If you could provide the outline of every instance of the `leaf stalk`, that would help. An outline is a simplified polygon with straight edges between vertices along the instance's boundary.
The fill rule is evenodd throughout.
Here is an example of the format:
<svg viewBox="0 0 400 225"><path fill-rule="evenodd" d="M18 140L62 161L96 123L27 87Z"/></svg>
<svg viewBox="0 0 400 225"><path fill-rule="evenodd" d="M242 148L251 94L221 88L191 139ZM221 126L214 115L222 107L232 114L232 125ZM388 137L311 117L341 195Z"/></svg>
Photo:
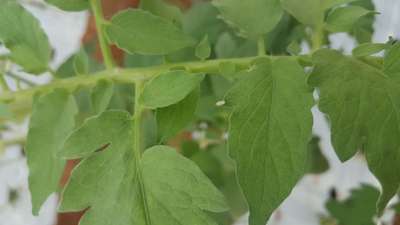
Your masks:
<svg viewBox="0 0 400 225"><path fill-rule="evenodd" d="M266 50L265 41L263 36L260 36L257 42L258 56L262 56L266 55Z"/></svg>
<svg viewBox="0 0 400 225"><path fill-rule="evenodd" d="M142 172L140 162L142 155L142 134L143 136L142 129L142 116L144 109L140 103L140 96L142 92L144 81L139 81L135 83L135 97L133 121L133 133L134 147L133 149L134 153L135 167L137 179L138 182L141 199L143 203L145 216L146 225L151 225L151 221L149 211L148 205L146 197L145 188L142 177Z"/></svg>
<svg viewBox="0 0 400 225"><path fill-rule="evenodd" d="M104 27L104 21L105 21L102 8L101 1L102 0L90 0L90 3L92 11L94 16L97 33L98 38L100 47L105 65L107 69L111 69L114 67L114 63L110 47L108 42L105 36Z"/></svg>

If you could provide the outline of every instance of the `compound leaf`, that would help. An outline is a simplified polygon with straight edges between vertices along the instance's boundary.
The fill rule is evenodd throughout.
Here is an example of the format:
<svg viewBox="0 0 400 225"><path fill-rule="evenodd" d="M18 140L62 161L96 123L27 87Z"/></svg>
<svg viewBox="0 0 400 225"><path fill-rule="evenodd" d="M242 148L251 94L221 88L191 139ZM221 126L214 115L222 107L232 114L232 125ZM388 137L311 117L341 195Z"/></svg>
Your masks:
<svg viewBox="0 0 400 225"><path fill-rule="evenodd" d="M30 121L25 150L27 157L27 161L29 169L29 188L32 196L33 214L37 215L40 208L49 195L57 190L62 173L64 169L65 160L61 159L56 156L58 152L61 148L68 135L71 133L75 123L74 118L77 112L77 107L73 97L66 90L55 90L49 94L39 97L35 100Z"/></svg>
<svg viewBox="0 0 400 225"><path fill-rule="evenodd" d="M180 155L172 148L165 146L155 146L147 150L140 159L135 158L133 146L133 122L127 112L119 111L108 111L86 121L83 126L70 136L63 149L62 155L67 158L83 158L80 164L74 170L62 196L61 211L72 211L81 210L90 207L81 220L80 225L161 225L194 224L217 225L203 211L218 212L227 210L224 198L194 163Z"/></svg>
<svg viewBox="0 0 400 225"><path fill-rule="evenodd" d="M24 68L26 72L38 74L47 71L49 61L51 57L51 49L47 37L36 18L15 1L11 0L2 0L0 3L0 40L11 52L10 59Z"/></svg>
<svg viewBox="0 0 400 225"><path fill-rule="evenodd" d="M213 3L218 9L220 11L222 19L228 24L238 29L239 33L242 35L252 39L255 39L271 31L278 23L283 15L283 11L279 0L245 0L247 1L239 0L214 0Z"/></svg>
<svg viewBox="0 0 400 225"><path fill-rule="evenodd" d="M383 191L378 206L379 211L383 210L387 203L398 190L400 181L400 166L397 162L400 155L400 141L398 137L400 133L400 102L396 100L400 98L399 72L386 73L357 59L344 56L337 51L324 49L314 53L313 60L316 66L309 78L309 85L319 88L320 94L319 107L322 112L326 113L330 120L332 136L332 143L340 159L344 161L352 157L358 150L362 150L366 156L369 168L381 183ZM400 51L397 44L391 51ZM394 59L390 57L385 59L385 63Z"/></svg>
<svg viewBox="0 0 400 225"><path fill-rule="evenodd" d="M129 9L119 13L112 18L110 23L106 28L106 32L110 40L121 48L132 54L134 53L154 55L161 55L171 53L186 47L192 46L196 43L194 39L186 35L171 22L148 12L138 9Z"/></svg>
<svg viewBox="0 0 400 225"><path fill-rule="evenodd" d="M80 11L88 9L90 4L89 5L89 0L45 0L46 2L55 6L63 10L68 11Z"/></svg>
<svg viewBox="0 0 400 225"><path fill-rule="evenodd" d="M141 104L151 109L166 107L170 105L174 104L182 100L197 87L204 78L204 74L192 74L185 71L181 71L173 71L167 72L157 76L148 82L145 86L140 98Z"/></svg>
<svg viewBox="0 0 400 225"><path fill-rule="evenodd" d="M234 107L230 119L230 123L228 145L231 157L236 161L237 165L239 182L249 205L250 212L249 225L264 225L272 213L289 194L296 183L306 172L308 159L308 143L311 138L312 116L310 111L313 104L312 93L308 90L305 80L305 75L302 67L294 60L286 58L281 58L274 60L266 59L251 70L243 73L243 77L229 92L226 102Z"/></svg>

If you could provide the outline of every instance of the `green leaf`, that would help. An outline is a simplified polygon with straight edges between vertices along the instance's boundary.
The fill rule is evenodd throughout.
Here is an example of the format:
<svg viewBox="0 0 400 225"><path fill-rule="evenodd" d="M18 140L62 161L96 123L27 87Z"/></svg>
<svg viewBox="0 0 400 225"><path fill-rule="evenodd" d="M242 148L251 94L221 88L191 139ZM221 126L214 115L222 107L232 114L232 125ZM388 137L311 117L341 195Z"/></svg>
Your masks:
<svg viewBox="0 0 400 225"><path fill-rule="evenodd" d="M367 185L363 185L358 189L353 190L349 198L342 202L332 199L326 203L326 207L331 215L336 219L338 224L349 225L375 225L375 222L373 220L376 213L376 208L375 204L378 199L379 195L379 191L375 188L371 186Z"/></svg>
<svg viewBox="0 0 400 225"><path fill-rule="evenodd" d="M289 13L295 17L299 22L305 25L314 26L319 26L322 24L324 17L324 12L325 10L322 4L322 0L301 0L303 1L295 0L281 0L282 7Z"/></svg>
<svg viewBox="0 0 400 225"><path fill-rule="evenodd" d="M182 100L197 87L204 78L204 74L192 74L185 71L181 71L173 71L167 72L157 76L148 82L145 86L143 92L140 97L140 101L143 106L154 109L157 108L167 107L168 106L176 103Z"/></svg>
<svg viewBox="0 0 400 225"><path fill-rule="evenodd" d="M236 37L227 32L221 34L217 41L216 45L215 46L215 52L217 57L220 58L225 58L253 56L257 53L257 46L254 41L244 40Z"/></svg>
<svg viewBox="0 0 400 225"><path fill-rule="evenodd" d="M170 138L175 136L178 132L185 128L190 122L194 120L199 96L199 88L196 88L195 90L184 98L184 99L177 103L164 108L157 109L157 115L156 113L158 130L161 142L165 142Z"/></svg>
<svg viewBox="0 0 400 225"><path fill-rule="evenodd" d="M400 75L399 72L400 74L400 42L398 42L389 48L385 54L384 61L384 71L385 73L393 75L396 74L396 76Z"/></svg>
<svg viewBox="0 0 400 225"><path fill-rule="evenodd" d="M211 152L202 150L196 153L190 158L203 172L215 185L220 186L221 186L223 182L222 165L221 163Z"/></svg>
<svg viewBox="0 0 400 225"><path fill-rule="evenodd" d="M387 203L398 190L400 181L400 167L398 163L400 139L398 137L400 133L400 104L396 99L400 98L399 73L386 73L360 60L344 56L333 50L324 49L317 52L313 55L313 61L316 66L309 78L309 85L319 88L319 107L322 112L326 113L329 118L331 125L332 144L339 157L343 161L348 160L360 149L365 153L369 168L381 183L383 191L379 202L378 209L383 210ZM385 59L386 63L393 58Z"/></svg>
<svg viewBox="0 0 400 225"><path fill-rule="evenodd" d="M353 49L352 54L357 57L361 57L368 56L378 53L382 51L386 48L386 44L378 43L366 43L362 44Z"/></svg>
<svg viewBox="0 0 400 225"><path fill-rule="evenodd" d="M338 6L349 3L356 1L358 0L319 0L322 1L323 7L325 9L329 9L333 7Z"/></svg>
<svg viewBox="0 0 400 225"><path fill-rule="evenodd" d="M216 103L218 100L214 95L204 94L202 95L201 95L198 102L198 106L195 113L197 118L201 120L206 121L214 122L216 117L218 116L218 106L217 108Z"/></svg>
<svg viewBox="0 0 400 225"><path fill-rule="evenodd" d="M222 34L219 37L215 47L215 52L217 57L220 58L229 58L235 55L235 51L238 47L237 44L231 34L230 34L226 32Z"/></svg>
<svg viewBox="0 0 400 225"><path fill-rule="evenodd" d="M302 49L300 45L297 41L294 41L290 43L287 49L288 52L293 55L299 55Z"/></svg>
<svg viewBox="0 0 400 225"><path fill-rule="evenodd" d="M47 37L36 18L34 16L13 0L2 0L0 3L0 40L11 52L10 59L24 68L26 72L37 74L47 71L49 61L51 57L51 49Z"/></svg>
<svg viewBox="0 0 400 225"><path fill-rule="evenodd" d="M165 225L188 224L194 224L217 225L203 211L218 212L227 210L224 198L200 170L189 160L178 154L174 149L164 146L155 146L147 150L140 159L134 158L133 128L133 124L128 113L120 111L109 111L87 120L84 125L68 138L61 154L67 158L83 158L81 162L72 173L70 180L63 193L60 211L76 211L90 207L80 221L80 225L124 225L133 224L138 225L161 224Z"/></svg>
<svg viewBox="0 0 400 225"><path fill-rule="evenodd" d="M227 24L232 26L236 28L239 32L242 35L252 39L256 39L261 36L266 34L269 32L277 25L283 14L283 11L280 4L279 0L245 0L247 1L239 0L214 0L213 3L218 9L220 11L222 18Z"/></svg>
<svg viewBox="0 0 400 225"><path fill-rule="evenodd" d="M68 11L80 11L88 9L90 5L89 2L89 0L45 0L46 2L55 6L63 10Z"/></svg>
<svg viewBox="0 0 400 225"><path fill-rule="evenodd" d="M151 12L154 15L162 17L169 20L173 22L181 23L182 17L182 13L180 9L178 7L168 3L164 0L146 0L144 1L140 1L140 5L139 7L144 10Z"/></svg>
<svg viewBox="0 0 400 225"><path fill-rule="evenodd" d="M315 174L320 174L326 172L329 168L329 164L327 160L323 154L321 149L319 145L320 139L317 137L313 137L309 144L310 152L309 164L309 168L308 173Z"/></svg>
<svg viewBox="0 0 400 225"><path fill-rule="evenodd" d="M363 16L359 19L356 22L353 26L353 30L351 31L351 35L353 35L359 43L371 42L372 41L372 37L374 33L374 26L375 18L377 13L370 13L364 16ZM350 2L350 5L359 6L369 10L372 12L376 11L375 10L375 6L372 0L358 0Z"/></svg>
<svg viewBox="0 0 400 225"><path fill-rule="evenodd" d="M326 22L326 29L332 32L349 32L353 29L353 25L362 17L372 12L360 6L346 6L344 7L340 7L336 9L328 15Z"/></svg>
<svg viewBox="0 0 400 225"><path fill-rule="evenodd" d="M89 72L89 60L88 56L86 52L83 48L81 48L74 58L73 65L75 73L75 74L80 75L87 75Z"/></svg>
<svg viewBox="0 0 400 225"><path fill-rule="evenodd" d="M297 44L300 48L299 42L300 44L303 40L307 40L306 28L303 24L299 23L296 19L287 13L284 14L278 25L265 37L267 50L271 55L282 55L282 54L286 55L288 52L288 47L292 44L294 48ZM292 51L295 49L290 49ZM289 52L293 54L294 52Z"/></svg>
<svg viewBox="0 0 400 225"><path fill-rule="evenodd" d="M225 24L218 18L218 10L209 2L199 2L192 5L190 9L188 9L184 15L182 23L182 28L184 32L194 37L199 40L204 37L205 33L209 37L210 43L215 43L219 35L223 30L225 28Z"/></svg>
<svg viewBox="0 0 400 225"><path fill-rule="evenodd" d="M190 158L194 155L200 151L200 147L198 143L192 140L186 141L188 140L183 140L181 144L180 153L184 156L188 158Z"/></svg>
<svg viewBox="0 0 400 225"><path fill-rule="evenodd" d="M200 42L197 46L195 50L195 54L199 59L204 60L210 57L211 53L211 49L210 44L208 40L208 36L206 35Z"/></svg>
<svg viewBox="0 0 400 225"><path fill-rule="evenodd" d="M145 11L137 9L129 9L119 13L112 18L110 23L106 28L106 32L111 42L115 43L116 45L130 53L134 53L154 55L158 55L167 54L184 48L189 46L193 46L195 42L192 38L186 35L173 24L170 22L162 18Z"/></svg>
<svg viewBox="0 0 400 225"><path fill-rule="evenodd" d="M65 160L57 157L56 155L60 150L64 142L74 127L74 117L77 113L77 107L73 97L66 90L58 89L46 95L38 97L34 102L27 138L27 142L25 148L29 170L29 188L31 193L33 214L37 215L41 206L50 194L54 192L58 189L60 179L64 169Z"/></svg>
<svg viewBox="0 0 400 225"><path fill-rule="evenodd" d="M109 108L114 110L116 109L129 111L129 112L133 111L134 99L135 92L134 85L133 85L129 83L122 84L124 83L114 83L115 88L114 89L114 93L110 102Z"/></svg>
<svg viewBox="0 0 400 225"><path fill-rule="evenodd" d="M72 55L64 62L58 67L54 74L55 77L63 79L66 78L76 76L76 73L74 67L74 63L75 55Z"/></svg>
<svg viewBox="0 0 400 225"><path fill-rule="evenodd" d="M98 81L96 86L93 89L91 95L91 101L94 112L97 114L101 113L106 110L109 104L114 92L114 86L112 82L105 80L101 80L99 81Z"/></svg>
<svg viewBox="0 0 400 225"><path fill-rule="evenodd" d="M231 157L236 161L239 181L249 205L250 212L249 225L264 225L272 213L289 194L297 182L306 172L308 159L308 143L311 138L312 119L311 110L313 103L312 95L305 82L306 77L303 68L293 59L279 58L273 60L265 59L250 71L242 72L242 79L232 88L227 96L227 103L233 106L233 111L230 118L230 123L228 145Z"/></svg>
<svg viewBox="0 0 400 225"><path fill-rule="evenodd" d="M0 103L0 121L3 120L7 119L11 119L13 116L11 112L7 106L6 104Z"/></svg>

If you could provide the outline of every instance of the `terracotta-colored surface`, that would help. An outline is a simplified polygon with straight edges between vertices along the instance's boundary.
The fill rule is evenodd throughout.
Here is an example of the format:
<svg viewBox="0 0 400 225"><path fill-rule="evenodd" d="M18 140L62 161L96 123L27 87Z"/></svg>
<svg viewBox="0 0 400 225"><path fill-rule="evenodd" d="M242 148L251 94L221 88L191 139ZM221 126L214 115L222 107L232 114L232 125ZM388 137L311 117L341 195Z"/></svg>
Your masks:
<svg viewBox="0 0 400 225"><path fill-rule="evenodd" d="M60 185L63 186L67 183L68 180L73 168L79 163L79 160L70 160L69 162L68 160L66 167L65 167L63 175L60 182Z"/></svg>
<svg viewBox="0 0 400 225"><path fill-rule="evenodd" d="M394 221L393 225L400 225L400 215L396 215Z"/></svg>
<svg viewBox="0 0 400 225"><path fill-rule="evenodd" d="M79 212L77 213L59 213L57 217L57 225L77 225L83 213ZM72 160L68 161L64 171L64 173L61 179L60 184L62 186L64 186L66 184L73 169L79 162L79 160Z"/></svg>
<svg viewBox="0 0 400 225"><path fill-rule="evenodd" d="M58 220L57 225L76 225L78 224L81 217L82 217L83 213L59 213L58 216Z"/></svg>

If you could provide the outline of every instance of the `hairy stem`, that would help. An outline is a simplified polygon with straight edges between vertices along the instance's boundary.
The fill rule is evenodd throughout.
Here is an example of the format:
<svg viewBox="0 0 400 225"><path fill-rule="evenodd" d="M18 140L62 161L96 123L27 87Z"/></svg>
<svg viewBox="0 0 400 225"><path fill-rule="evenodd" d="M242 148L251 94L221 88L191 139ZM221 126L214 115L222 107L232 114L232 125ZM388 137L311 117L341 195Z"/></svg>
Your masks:
<svg viewBox="0 0 400 225"><path fill-rule="evenodd" d="M174 69L185 69L191 72L198 73L219 73L219 66L221 63L232 62L239 68L247 68L256 57L249 57L247 58L223 59L181 63L171 64L167 64L151 67L128 69L112 69L85 76L77 76L55 81L46 85L39 86L24 90L15 92L8 91L3 93L0 97L0 102L20 103L30 101L34 94L40 92L49 92L57 88L63 88L72 91L81 86L90 87L95 85L100 80L107 80L119 83L134 83L140 80L146 80L155 75Z"/></svg>
<svg viewBox="0 0 400 225"><path fill-rule="evenodd" d="M105 65L107 69L112 69L114 66L114 64L109 44L106 39L104 33L103 25L105 20L104 17L102 9L101 0L90 0L90 2L95 21L97 33L98 38L103 58Z"/></svg>
<svg viewBox="0 0 400 225"><path fill-rule="evenodd" d="M114 69L102 71L97 73L85 76L78 76L55 81L46 85L38 86L16 92L8 91L1 93L0 98L0 102L9 103L9 109L14 113L19 115L22 113L29 113L33 96L37 93L47 93L55 89L60 88L73 91L80 87L92 87L100 80L106 80L118 83L134 83L152 78L154 76L167 71L177 69L183 69L195 73L220 74L220 65L223 63L234 63L238 69L247 69L257 57L246 57L244 58L218 59L193 62L189 62L170 64L165 64L157 66L131 69ZM373 57L367 57L369 66L373 62L378 65L382 63L381 58ZM298 59L298 56L263 56L274 58L285 57Z"/></svg>

